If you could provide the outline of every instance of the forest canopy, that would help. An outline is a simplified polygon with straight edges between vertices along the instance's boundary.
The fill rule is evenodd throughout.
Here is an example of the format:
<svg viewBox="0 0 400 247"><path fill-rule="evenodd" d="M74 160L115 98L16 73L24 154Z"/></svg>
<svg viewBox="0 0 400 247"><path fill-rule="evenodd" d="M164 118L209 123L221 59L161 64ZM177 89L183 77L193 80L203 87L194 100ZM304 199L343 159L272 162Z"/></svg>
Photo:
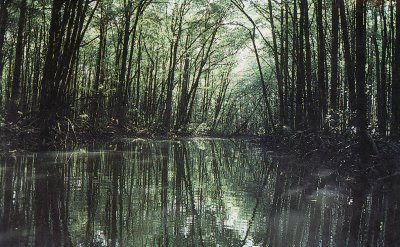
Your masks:
<svg viewBox="0 0 400 247"><path fill-rule="evenodd" d="M217 134L264 134L284 129L317 131L324 130L339 133L358 133L362 141L368 144L371 133L382 136L399 135L400 119L400 1L288 0L256 0L252 1L230 0L176 0L172 1L144 0L77 0L71 1L51 0L0 0L0 97L1 121L39 127L42 137L50 138L62 120L72 126L83 122L90 128L111 125L162 134L201 131Z"/></svg>

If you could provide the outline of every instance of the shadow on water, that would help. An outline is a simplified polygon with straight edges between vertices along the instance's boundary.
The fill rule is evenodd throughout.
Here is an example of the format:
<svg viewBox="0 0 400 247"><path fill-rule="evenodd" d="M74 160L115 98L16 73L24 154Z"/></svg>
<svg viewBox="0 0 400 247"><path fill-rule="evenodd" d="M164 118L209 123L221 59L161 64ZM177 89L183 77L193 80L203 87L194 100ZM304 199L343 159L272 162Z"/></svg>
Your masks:
<svg viewBox="0 0 400 247"><path fill-rule="evenodd" d="M101 150L91 151L38 153L31 155L13 155L0 159L0 246L252 246L400 246L400 182L394 179L382 182L371 188L361 177L350 183L339 179L329 170L323 169L313 174L294 166L282 159L278 161L254 146L243 141L214 140L210 139L189 139L174 141L126 141L112 147L113 151Z"/></svg>

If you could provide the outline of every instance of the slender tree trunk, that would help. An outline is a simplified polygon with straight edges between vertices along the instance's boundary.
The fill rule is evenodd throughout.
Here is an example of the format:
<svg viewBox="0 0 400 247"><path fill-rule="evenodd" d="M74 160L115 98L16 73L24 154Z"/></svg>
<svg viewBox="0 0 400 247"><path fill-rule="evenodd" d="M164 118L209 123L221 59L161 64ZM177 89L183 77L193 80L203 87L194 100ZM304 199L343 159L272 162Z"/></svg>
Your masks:
<svg viewBox="0 0 400 247"><path fill-rule="evenodd" d="M304 129L306 126L305 110L304 112L305 105L307 106L306 109L311 111L309 105L311 100L307 98L305 101L305 85L307 81L308 86L312 86L310 81L309 84L307 79L311 79L311 71L309 70L306 71L306 67L304 63L304 46L306 34L305 36L305 28L307 28L306 21L305 5L307 5L306 0L301 0L300 5L300 12L299 29L300 29L298 37L298 41L299 43L297 48L296 46L297 54L297 73L296 96L296 129Z"/></svg>
<svg viewBox="0 0 400 247"><path fill-rule="evenodd" d="M267 88L263 73L261 64L259 56L258 51L255 40L255 27L253 27L253 32L251 33L251 37L254 50L259 73L262 86L262 90L264 98L265 105L269 120L271 124L272 131L274 131L274 120L273 118L271 106L268 97Z"/></svg>
<svg viewBox="0 0 400 247"><path fill-rule="evenodd" d="M118 82L117 92L117 96L118 102L116 106L116 115L118 122L120 126L125 126L126 112L127 105L125 93L126 83L126 79L127 63L128 55L129 39L130 35L131 3L129 2L125 4L124 8L125 13L124 18L124 25L123 38L122 53L120 70Z"/></svg>
<svg viewBox="0 0 400 247"><path fill-rule="evenodd" d="M338 109L338 94L337 96L338 88L338 60L339 32L339 0L332 0L332 28L331 51L331 75L330 106L334 115Z"/></svg>
<svg viewBox="0 0 400 247"><path fill-rule="evenodd" d="M394 136L398 136L400 133L400 0L396 0L396 32L394 45L393 50L394 48L394 53L392 69L392 112L391 135Z"/></svg>
<svg viewBox="0 0 400 247"><path fill-rule="evenodd" d="M96 124L101 116L99 111L101 98L102 96L99 90L101 85L103 84L104 78L104 67L103 62L105 56L106 46L106 23L103 11L103 6L101 6L100 20L99 27L99 44L97 52L95 77L93 88L94 94L92 95L90 113L90 118L92 123Z"/></svg>
<svg viewBox="0 0 400 247"><path fill-rule="evenodd" d="M24 29L26 21L27 1L25 0L20 1L20 14L18 22L18 30L16 47L15 56L15 61L14 65L13 78L11 93L11 99L8 106L7 119L11 122L15 122L17 119L17 115L20 97L21 83L21 73L24 53L23 55L24 46L23 42L24 38Z"/></svg>
<svg viewBox="0 0 400 247"><path fill-rule="evenodd" d="M297 0L293 0L293 12L292 25L293 35L292 50L291 54L293 59L292 60L291 68L292 72L291 88L290 93L289 99L291 108L291 125L292 129L299 129L299 124L297 118L299 114L300 117L303 115L299 113L300 108L298 105L299 101L298 97L299 73L299 61L298 48L299 38L298 29Z"/></svg>
<svg viewBox="0 0 400 247"><path fill-rule="evenodd" d="M289 114L290 116L289 108L291 112L292 111L294 110L290 107L292 103L289 96L291 94L291 90L290 86L291 83L289 77L289 14L289 10L288 3L285 3L285 16L284 18L285 24L283 25L284 29L284 50L282 55L283 57L282 69L284 74L285 96L285 100L284 104L286 108L285 109L285 125L288 125L290 121L289 120Z"/></svg>
<svg viewBox="0 0 400 247"><path fill-rule="evenodd" d="M132 34L129 58L128 67L126 75L126 91L125 89L126 94L124 97L128 98L130 95L131 97L134 95L129 93L131 90L134 91L135 86L132 85L133 80L131 78L131 73L133 62L134 49L136 44L137 30L139 20L145 9L147 5L146 1L140 1L136 11L132 29L131 32ZM134 115L136 123L138 121L137 116L138 115ZM138 74L136 75L139 75L140 71L138 70L137 69ZM141 46L139 43L138 45L139 49ZM138 82L138 80L135 81Z"/></svg>
<svg viewBox="0 0 400 247"><path fill-rule="evenodd" d="M230 82L229 75L230 75L230 71L228 72L227 73L225 77L223 74L221 81L221 88L219 91L215 106L214 113L212 128L213 131L216 128L219 118L223 104L225 101L227 89Z"/></svg>
<svg viewBox="0 0 400 247"><path fill-rule="evenodd" d="M366 83L365 69L366 61L366 42L365 44L366 29L364 21L365 0L361 0L356 2L356 8L355 12L356 22L356 29L355 33L356 37L356 64L357 108L357 128L360 146L360 154L362 159L367 159L369 155L378 153L376 147L373 141L368 132L367 106Z"/></svg>
<svg viewBox="0 0 400 247"><path fill-rule="evenodd" d="M304 15L303 19L303 23L304 39L306 55L305 62L305 80L306 92L304 93L305 103L306 113L305 111L306 116L305 127L308 125L314 130L316 130L318 125L316 117L316 106L314 102L313 92L312 87L313 81L312 74L312 56L311 49L310 36L309 13L308 15L309 9L307 0L302 0L301 2L302 6L302 10L301 14Z"/></svg>
<svg viewBox="0 0 400 247"><path fill-rule="evenodd" d="M387 89L388 91L387 84L387 70L386 66L387 62L387 57L388 35L385 8L384 9L385 4L382 2L382 7L380 12L382 20L383 27L382 34L382 42L381 40L382 46L381 50L382 52L382 56L380 66L380 76L377 75L377 80L379 76L380 77L378 81L379 83L378 92L378 103L377 107L378 113L378 130L381 135L386 136L387 128ZM378 32L376 29L376 33ZM376 25L377 27L377 22Z"/></svg>
<svg viewBox="0 0 400 247"><path fill-rule="evenodd" d="M179 104L177 110L177 115L175 127L175 130L179 130L182 127L187 109L187 105L189 100L188 87L189 82L190 78L189 63L190 63L188 55L185 59L183 67L183 76L181 84L181 91L179 100Z"/></svg>
<svg viewBox="0 0 400 247"><path fill-rule="evenodd" d="M272 0L268 0L269 16L269 21L271 26L271 30L273 43L273 50L275 65L275 72L278 84L279 109L280 124L281 128L285 121L284 103L283 92L283 84L281 67L279 61L279 54L278 50L276 33L275 29L273 13L272 4Z"/></svg>
<svg viewBox="0 0 400 247"><path fill-rule="evenodd" d="M203 73L204 67L206 63L209 58L211 51L213 45L216 37L216 35L220 26L219 27L219 23L216 28L212 32L210 40L206 50L200 62L200 65L192 87L191 88L189 92L188 99L190 99L189 107L188 108L187 112L184 117L183 126L186 126L188 123L193 111L195 98L196 98L196 93L199 86L200 80ZM207 43L204 43L204 48L206 44Z"/></svg>
<svg viewBox="0 0 400 247"><path fill-rule="evenodd" d="M37 109L37 103L40 90L39 89L39 84L40 70L42 62L41 57L42 52L41 50L43 46L42 44L43 36L42 28L40 28L40 32L38 29L37 35L35 39L35 53L34 68L32 84L32 111L36 111Z"/></svg>
<svg viewBox="0 0 400 247"><path fill-rule="evenodd" d="M342 34L344 54L345 66L345 70L347 82L349 90L349 101L350 111L354 111L356 107L356 95L355 86L354 67L354 63L351 55L351 51L349 35L346 15L345 10L344 0L339 0L340 2L340 12L341 22Z"/></svg>
<svg viewBox="0 0 400 247"><path fill-rule="evenodd" d="M141 34L139 35L138 44L138 48L137 67L137 71L136 82L135 105L136 112L135 116L137 122L138 119L139 108L140 96L140 85L141 75L142 57L142 47Z"/></svg>
<svg viewBox="0 0 400 247"><path fill-rule="evenodd" d="M319 104L318 109L318 113L316 121L317 125L321 126L320 122L323 125L325 117L327 113L327 95L326 91L325 68L325 36L323 26L324 28L323 17L323 9L322 0L317 0L317 9L316 7L317 15L316 13L317 18L317 22L318 44L318 71L317 75L318 87L318 102Z"/></svg>
<svg viewBox="0 0 400 247"><path fill-rule="evenodd" d="M378 44L377 40L378 30L378 25L377 14L378 13L374 12L374 33L372 37L372 42L374 47L375 57L375 75L377 91L376 95L377 101L377 105L378 125L379 134L384 135L384 131L382 134L382 118L381 114L382 114L380 107L381 108L382 101L381 94L382 89L381 80L380 65L381 67L380 60L380 53Z"/></svg>
<svg viewBox="0 0 400 247"><path fill-rule="evenodd" d="M167 134L170 130L171 123L172 107L173 101L172 103L174 84L175 74L175 70L177 62L178 49L182 30L183 12L182 14L180 10L179 16L176 21L177 26L176 35L174 38L174 42L171 45L171 49L169 69L168 76L166 83L167 89L167 93L165 105L162 122L162 130L161 130L163 134Z"/></svg>
<svg viewBox="0 0 400 247"><path fill-rule="evenodd" d="M300 16L299 23L295 27L299 29L299 33L297 36L297 40L296 44L297 44L295 48L297 57L297 69L296 92L296 104L295 123L295 127L297 130L304 129L305 125L304 112L304 100L305 76L304 71L305 73L304 58L304 25L303 27L304 20L304 16L302 13ZM300 5L301 13L303 10ZM298 10L294 7L295 11Z"/></svg>
<svg viewBox="0 0 400 247"><path fill-rule="evenodd" d="M11 1L12 0L1 0L0 3L0 109L2 108L2 104L3 100L2 96L3 94L2 82L2 78L4 63L3 64L4 50L3 52L5 38L6 30L8 22L8 14L9 16L8 9L9 5Z"/></svg>

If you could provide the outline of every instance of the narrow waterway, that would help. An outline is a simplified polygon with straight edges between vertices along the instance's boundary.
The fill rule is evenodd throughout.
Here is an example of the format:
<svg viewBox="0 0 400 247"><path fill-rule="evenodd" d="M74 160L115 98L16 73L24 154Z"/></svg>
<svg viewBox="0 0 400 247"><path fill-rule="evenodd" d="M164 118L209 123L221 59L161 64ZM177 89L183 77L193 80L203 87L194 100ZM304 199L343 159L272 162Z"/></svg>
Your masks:
<svg viewBox="0 0 400 247"><path fill-rule="evenodd" d="M84 149L74 152L51 152L9 156L0 158L0 246L284 246L400 246L400 182L389 180L371 188L362 182L356 183L337 176L330 170L322 168L312 173L294 165L290 158L275 157L255 145L243 140L201 139L167 140L137 140L123 140L117 144L108 145L95 151Z"/></svg>

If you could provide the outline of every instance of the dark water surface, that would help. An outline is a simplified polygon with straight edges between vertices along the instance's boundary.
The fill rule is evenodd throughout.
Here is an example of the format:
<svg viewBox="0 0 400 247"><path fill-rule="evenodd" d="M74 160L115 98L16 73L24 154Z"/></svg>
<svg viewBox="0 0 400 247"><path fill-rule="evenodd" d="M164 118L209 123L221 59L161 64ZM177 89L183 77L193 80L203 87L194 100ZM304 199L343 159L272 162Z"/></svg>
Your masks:
<svg viewBox="0 0 400 247"><path fill-rule="evenodd" d="M111 145L97 151L82 150L75 152L51 152L12 156L0 159L0 246L285 246L400 246L400 186L398 181L391 180L374 187L366 187L364 183L338 179L331 170L321 168L318 172L312 174L293 165L289 158L277 159L246 141L207 139L189 139L174 141L131 140Z"/></svg>

